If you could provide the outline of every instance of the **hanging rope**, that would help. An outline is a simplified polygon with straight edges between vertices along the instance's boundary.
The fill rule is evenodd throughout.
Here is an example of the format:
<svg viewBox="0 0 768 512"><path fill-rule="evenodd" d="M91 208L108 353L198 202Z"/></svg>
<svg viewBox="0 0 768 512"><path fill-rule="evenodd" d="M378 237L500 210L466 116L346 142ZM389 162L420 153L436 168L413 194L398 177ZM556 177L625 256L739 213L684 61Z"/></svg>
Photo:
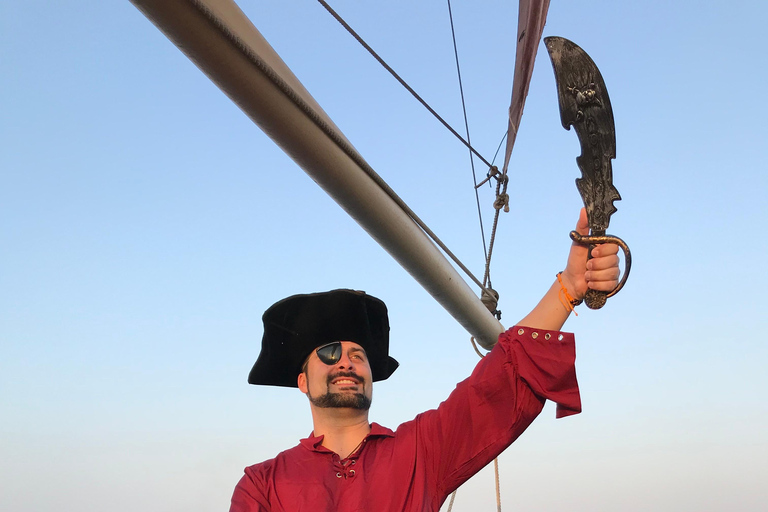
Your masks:
<svg viewBox="0 0 768 512"><path fill-rule="evenodd" d="M507 174L499 174L498 168L494 167L491 169L496 171L491 177L496 179L497 183L496 188L496 198L493 205L495 210L493 223L489 245L483 282L484 289L487 284L490 288L490 268L493 251L500 213L503 208L505 213L509 213L509 195L507 194L508 178Z"/></svg>
<svg viewBox="0 0 768 512"><path fill-rule="evenodd" d="M501 512L500 480L499 476L498 457L495 457L493 463L494 461L495 488L496 492L497 512ZM474 337L469 337L473 347L480 358L484 358L486 356L481 353L476 344ZM455 497L457 491L454 491L451 496L451 498L448 509L447 508L448 512L451 512L453 505Z"/></svg>
<svg viewBox="0 0 768 512"><path fill-rule="evenodd" d="M452 494L451 493L451 497L447 511L447 512L451 512L453 507L454 501L456 496L457 490L454 490Z"/></svg>
<svg viewBox="0 0 768 512"><path fill-rule="evenodd" d="M498 461L498 457L494 459L495 481L496 494L497 506L497 512L501 512L501 506L500 487L499 472Z"/></svg>

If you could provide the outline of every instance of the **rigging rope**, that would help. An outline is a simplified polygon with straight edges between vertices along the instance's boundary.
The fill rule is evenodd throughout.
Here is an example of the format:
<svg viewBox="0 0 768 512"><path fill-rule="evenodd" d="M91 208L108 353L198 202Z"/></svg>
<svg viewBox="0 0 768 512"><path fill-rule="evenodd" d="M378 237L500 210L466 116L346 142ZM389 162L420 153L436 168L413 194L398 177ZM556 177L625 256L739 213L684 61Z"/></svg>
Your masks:
<svg viewBox="0 0 768 512"><path fill-rule="evenodd" d="M471 140L462 79L459 60L455 31L450 0L447 0L448 11L451 29L454 53L463 113L466 134L468 143L471 144ZM482 215L478 190L476 173L472 151L469 154L473 180L475 194L483 249L486 260L488 259L488 251L486 245ZM486 284L486 280L484 280L484 285Z"/></svg>
<svg viewBox="0 0 768 512"><path fill-rule="evenodd" d="M490 168L491 164L471 146L469 142L466 140L416 93L385 61L346 23L330 6L325 0L317 0L356 40L407 90L437 119L477 157Z"/></svg>

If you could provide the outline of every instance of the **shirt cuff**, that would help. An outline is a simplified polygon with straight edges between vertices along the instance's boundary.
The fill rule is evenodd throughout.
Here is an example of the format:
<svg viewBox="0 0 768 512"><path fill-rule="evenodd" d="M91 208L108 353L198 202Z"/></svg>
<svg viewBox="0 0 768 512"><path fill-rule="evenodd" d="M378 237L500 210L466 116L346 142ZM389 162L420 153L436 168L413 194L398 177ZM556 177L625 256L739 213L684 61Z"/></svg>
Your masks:
<svg viewBox="0 0 768 512"><path fill-rule="evenodd" d="M575 369L575 342L573 333L530 328L523 326L515 326L500 335L500 341L511 348L520 376L538 397L550 400L557 404L556 417L560 418L580 413L582 409Z"/></svg>

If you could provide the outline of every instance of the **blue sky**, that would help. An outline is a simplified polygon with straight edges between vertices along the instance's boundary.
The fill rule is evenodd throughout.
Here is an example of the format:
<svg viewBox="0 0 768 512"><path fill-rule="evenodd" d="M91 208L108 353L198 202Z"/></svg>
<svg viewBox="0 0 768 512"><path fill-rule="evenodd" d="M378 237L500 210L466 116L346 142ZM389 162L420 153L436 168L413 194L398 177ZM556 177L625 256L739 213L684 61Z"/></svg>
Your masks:
<svg viewBox="0 0 768 512"><path fill-rule="evenodd" d="M248 387L246 376L259 351L262 311L284 295L342 287L364 289L388 302L392 327L392 352L402 366L389 381L376 385L372 420L392 427L439 403L477 362L467 333L241 112L129 2L6 2L0 10L0 180L0 509L26 512L56 510L224 510L243 467L273 456L312 430L306 399L295 390ZM616 117L615 184L623 198L608 230L624 238L633 250L634 266L626 288L597 313L583 309L565 327L577 334L579 376L585 412L556 422L552 405L501 458L502 502L515 510L668 511L764 510L768 472L766 337L767 114L763 89L768 80L762 38L766 9L762 2L552 2L545 34L565 36L581 45L601 67ZM467 152L364 52L315 1L241 2L241 7L369 163L478 275L483 259ZM492 274L507 326L528 312L562 267L580 203L576 189L578 142L560 126L552 68L541 46L510 170L511 213L502 216ZM352 2L331 3L429 103L457 128L463 124L445 2ZM511 87L517 7L513 2L452 2L473 144L489 158L504 132ZM458 492L456 511L494 507L493 475L487 468ZM491 219L492 191L482 190L484 219Z"/></svg>

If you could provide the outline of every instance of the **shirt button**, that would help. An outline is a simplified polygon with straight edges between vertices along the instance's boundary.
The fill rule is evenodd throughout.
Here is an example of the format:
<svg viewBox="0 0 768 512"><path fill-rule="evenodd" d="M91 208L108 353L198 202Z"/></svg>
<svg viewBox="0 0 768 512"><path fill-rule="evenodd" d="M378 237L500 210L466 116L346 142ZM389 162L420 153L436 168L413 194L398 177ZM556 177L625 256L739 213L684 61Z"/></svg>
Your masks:
<svg viewBox="0 0 768 512"><path fill-rule="evenodd" d="M336 473L337 478L341 478L342 476L343 475L339 472Z"/></svg>
<svg viewBox="0 0 768 512"><path fill-rule="evenodd" d="M356 461L357 460L352 460L351 463L351 465L355 465Z"/></svg>
<svg viewBox="0 0 768 512"><path fill-rule="evenodd" d="M350 477L353 477L355 474L355 470L349 470L349 472L348 473Z"/></svg>

